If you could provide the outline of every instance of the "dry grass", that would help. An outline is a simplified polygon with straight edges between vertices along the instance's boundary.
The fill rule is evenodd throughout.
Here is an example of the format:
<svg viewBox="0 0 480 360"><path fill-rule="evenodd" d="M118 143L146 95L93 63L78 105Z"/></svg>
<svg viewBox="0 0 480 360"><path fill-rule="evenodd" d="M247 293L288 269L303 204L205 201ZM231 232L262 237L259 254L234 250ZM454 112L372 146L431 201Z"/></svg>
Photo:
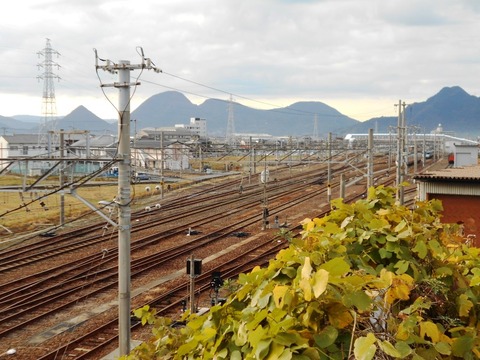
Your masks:
<svg viewBox="0 0 480 360"><path fill-rule="evenodd" d="M46 192L0 191L0 237L8 234L6 228L16 234L46 229L51 226L58 225L60 220L61 198L60 192L45 197ZM114 179L97 179L88 186L83 186L77 190L78 195L97 207L99 200L113 200L117 195L118 187ZM132 209L140 209L147 205L151 205L156 201L154 197L160 193L154 189L159 183L131 184ZM67 193L64 197L64 214L66 223L91 215L92 219L99 220L98 215L92 215L92 210L79 200ZM23 181L27 185L35 183L36 178L11 175L1 175L0 180L0 187L15 186L20 188ZM218 162L216 158L204 159L204 163L209 164L213 170L221 171L226 169L226 164L236 164L229 170L239 170L240 164L235 162L239 159L231 156ZM183 180L177 183L170 184L170 190L175 190L190 185L192 180L200 174L199 172L193 173L183 172L181 176ZM50 186L50 193L58 188L58 178L51 175L48 179L42 180L40 186ZM200 166L200 162L191 164L192 168L197 170ZM178 173L167 172L163 176L177 176ZM150 186L150 191L145 190L146 186Z"/></svg>
<svg viewBox="0 0 480 360"><path fill-rule="evenodd" d="M61 207L61 194L57 193L47 196L42 192L10 192L2 191L0 195L0 234L8 234L4 227L15 233L20 233L45 229L59 224ZM77 194L98 208L100 200L110 201L116 197L118 190L117 184L113 182L103 183L98 182L98 185L85 186L78 189ZM92 210L79 200L66 192L64 196L64 214L66 223L91 215L96 220L101 219L96 215L92 215ZM159 200L154 199L161 193L154 188L160 184L152 183L131 184L132 208L146 206L143 204ZM19 178L10 176L1 176L0 181L0 186L20 185ZM170 185L171 190L184 186L184 182ZM56 189L53 185L51 192ZM145 190L149 186L149 191Z"/></svg>

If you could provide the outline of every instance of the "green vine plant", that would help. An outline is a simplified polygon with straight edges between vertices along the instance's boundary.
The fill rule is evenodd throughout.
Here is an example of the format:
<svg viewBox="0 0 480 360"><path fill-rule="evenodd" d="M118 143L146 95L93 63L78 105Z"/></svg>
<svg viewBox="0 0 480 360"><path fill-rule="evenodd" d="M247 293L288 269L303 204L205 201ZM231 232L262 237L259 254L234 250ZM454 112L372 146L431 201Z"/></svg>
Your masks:
<svg viewBox="0 0 480 360"><path fill-rule="evenodd" d="M289 229L285 228L280 228L277 233L277 236L284 240L288 242L291 242L293 239L294 235Z"/></svg>
<svg viewBox="0 0 480 360"><path fill-rule="evenodd" d="M152 338L135 349L124 359L255 359L259 360L396 359L480 359L479 312L480 280L480 249L468 245L459 224L441 224L440 219L441 201L418 202L413 210L395 203L395 188L380 186L370 188L367 197L348 205L339 198L331 202L331 212L326 217L303 220L303 232L264 267L258 267L249 273L241 274L236 282L238 286L223 305L213 306L208 313L201 315L185 313L186 326L173 328L169 319L157 317L147 308L134 311L144 324L152 324Z"/></svg>

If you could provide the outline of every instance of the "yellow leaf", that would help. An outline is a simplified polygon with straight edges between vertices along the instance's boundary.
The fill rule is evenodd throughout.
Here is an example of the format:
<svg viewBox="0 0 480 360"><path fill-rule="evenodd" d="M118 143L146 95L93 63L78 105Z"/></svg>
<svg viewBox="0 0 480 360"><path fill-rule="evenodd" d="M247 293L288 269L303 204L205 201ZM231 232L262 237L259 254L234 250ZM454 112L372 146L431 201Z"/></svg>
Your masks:
<svg viewBox="0 0 480 360"><path fill-rule="evenodd" d="M303 291L305 301L311 301L312 297L312 290L309 279L302 279L299 284L299 288Z"/></svg>
<svg viewBox="0 0 480 360"><path fill-rule="evenodd" d="M323 269L319 269L315 274L313 280L313 284L312 284L314 295L317 298L322 295L325 291L327 287L328 283L329 273L325 270Z"/></svg>
<svg viewBox="0 0 480 360"><path fill-rule="evenodd" d="M277 308L281 308L283 307L285 295L289 288L288 286L281 285L277 285L273 290L273 297L275 304Z"/></svg>
<svg viewBox="0 0 480 360"><path fill-rule="evenodd" d="M335 303L327 308L328 317L331 325L339 329L345 328L353 322L353 318L349 310L340 303Z"/></svg>
<svg viewBox="0 0 480 360"><path fill-rule="evenodd" d="M468 316L470 311L473 306L473 303L469 300L467 295L465 294L461 294L458 298L459 314L461 317L465 317Z"/></svg>
<svg viewBox="0 0 480 360"><path fill-rule="evenodd" d="M437 343L438 342L440 338L440 334L441 334L436 324L432 322L428 321L426 321L420 323L420 334L421 338L425 338L425 335L429 337L433 343Z"/></svg>
<svg viewBox="0 0 480 360"><path fill-rule="evenodd" d="M305 261L303 267L302 266L301 277L303 279L310 279L312 270L312 267L310 263L310 258L306 256Z"/></svg>
<svg viewBox="0 0 480 360"><path fill-rule="evenodd" d="M377 348L375 344L376 340L375 336L371 333L368 333L366 337L361 337L356 339L354 345L354 351L355 359L360 360L369 360L374 358L375 354Z"/></svg>
<svg viewBox="0 0 480 360"><path fill-rule="evenodd" d="M409 300L410 291L413 289L414 279L407 274L400 274L402 275L394 276L392 279L391 285L387 291L385 295L385 299L388 304L392 304L396 300Z"/></svg>

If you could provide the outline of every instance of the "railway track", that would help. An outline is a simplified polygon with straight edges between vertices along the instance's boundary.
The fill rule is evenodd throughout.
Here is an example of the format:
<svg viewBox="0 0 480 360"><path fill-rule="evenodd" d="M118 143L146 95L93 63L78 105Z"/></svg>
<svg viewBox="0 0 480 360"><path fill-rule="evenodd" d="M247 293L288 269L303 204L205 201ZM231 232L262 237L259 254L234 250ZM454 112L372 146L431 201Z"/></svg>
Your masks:
<svg viewBox="0 0 480 360"><path fill-rule="evenodd" d="M237 180L226 182L222 185L204 189L176 199L169 199L157 210L148 212L138 211L131 218L137 220L132 232L136 235L132 243L132 280L140 279L151 270L160 267L169 269L163 275L184 269L184 259L192 253L212 254L212 249L218 253L218 243L227 250L240 240L232 235L237 232L256 233L261 219L259 203L264 201L265 190L256 185L244 186L240 195ZM0 301L0 336L11 339L29 327L33 335L44 320L59 313L61 309L71 310L76 304L95 300L99 295L113 292L117 284L116 247L109 239L110 247L105 251L87 254L56 266L49 266L46 270L0 283L0 290L5 294ZM39 239L36 245L9 249L0 255L3 272L15 274L26 267L48 262L60 254L82 251L104 245L106 236L100 222L78 231L80 239L71 232L48 239ZM325 200L326 184L320 184L326 168L319 166L314 169L295 174L295 178L279 175L275 183L269 184L267 193L270 216L296 212L312 203L322 204L311 209L325 207L318 216L329 210ZM271 231L266 231L262 236L262 249L253 246L251 242L235 250L243 256L222 255L210 263L211 268L205 273L207 285L204 291L208 291L209 277L213 271L220 271L226 276L234 278L241 272L248 271L249 265L266 263L285 244ZM117 335L114 330L104 330L113 334L113 338L102 345L85 345L93 338L111 338L105 335L77 336L67 339L61 347L46 338L40 347L36 343L28 349L34 358L56 359L67 358L96 358L98 349L114 343ZM180 308L178 304L185 298L185 276L179 276L177 296L162 287L162 295L150 300L153 306L159 306L157 311L161 313ZM333 169L353 178L359 175L357 170L340 164ZM201 228L201 233L186 239L185 232L189 228ZM235 264L240 257L251 260L242 264ZM141 304L149 302L139 296L135 303ZM112 328L116 327L116 315L110 321ZM385 165L379 164L377 171L384 171ZM298 226L289 226L288 231L294 231ZM81 354L73 352L77 348L82 348ZM352 198L362 196L360 192L350 197ZM383 180L387 182L392 180L384 175ZM167 300L172 304L161 307Z"/></svg>

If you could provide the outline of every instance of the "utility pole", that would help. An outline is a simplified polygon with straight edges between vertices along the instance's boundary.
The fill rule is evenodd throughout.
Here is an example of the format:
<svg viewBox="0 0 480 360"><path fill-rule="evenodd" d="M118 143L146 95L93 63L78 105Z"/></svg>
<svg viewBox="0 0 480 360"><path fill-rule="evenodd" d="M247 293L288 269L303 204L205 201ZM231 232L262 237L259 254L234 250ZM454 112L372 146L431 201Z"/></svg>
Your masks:
<svg viewBox="0 0 480 360"><path fill-rule="evenodd" d="M65 192L63 188L64 186L64 168L65 164L62 159L62 163L60 166L59 172L59 176L60 196L60 226L64 226L65 222L65 198L64 194ZM60 129L60 158L63 159L65 155L64 150L64 143L65 145L64 137L64 133L63 129Z"/></svg>
<svg viewBox="0 0 480 360"><path fill-rule="evenodd" d="M130 284L131 272L130 268L131 262L130 248L131 244L131 210L130 206L131 198L130 184L131 180L130 118L130 86L140 86L140 82L130 83L130 72L139 69L152 69L158 72L162 72L154 66L150 59L143 57L143 49L140 48L142 60L141 64L132 64L124 59L116 63L106 60L104 65L98 65L99 59L95 50L96 57L95 68L114 73L118 73L118 82L111 84L102 84L101 87L114 87L119 89L118 126L118 135L119 139L117 155L119 172L118 181L118 190L116 201L118 208L118 284L119 344L119 356L127 355L130 351L130 336L131 288Z"/></svg>
<svg viewBox="0 0 480 360"><path fill-rule="evenodd" d="M161 189L161 199L165 198L164 197L164 159L165 155L164 146L164 133L165 132L161 131L160 143L161 151L161 167L160 171Z"/></svg>
<svg viewBox="0 0 480 360"><path fill-rule="evenodd" d="M404 202L404 190L402 185L403 181L404 169L403 171L404 162L403 160L405 148L405 118L404 113L405 107L405 103L399 100L398 107L399 109L397 125L397 157L396 178L397 194L396 198L402 206Z"/></svg>
<svg viewBox="0 0 480 360"><path fill-rule="evenodd" d="M367 170L367 191L372 185L373 187L373 129L369 129L368 136L368 143L367 148L368 146L367 153L368 151Z"/></svg>
<svg viewBox="0 0 480 360"><path fill-rule="evenodd" d="M331 173L332 143L332 134L330 131L328 134L328 152L327 171L327 200L329 204L331 200Z"/></svg>
<svg viewBox="0 0 480 360"><path fill-rule="evenodd" d="M235 131L234 116L233 104L234 106L232 94L230 97L228 109L228 119L227 123L226 140L226 144L230 145L230 146L234 145L235 140L234 135Z"/></svg>

